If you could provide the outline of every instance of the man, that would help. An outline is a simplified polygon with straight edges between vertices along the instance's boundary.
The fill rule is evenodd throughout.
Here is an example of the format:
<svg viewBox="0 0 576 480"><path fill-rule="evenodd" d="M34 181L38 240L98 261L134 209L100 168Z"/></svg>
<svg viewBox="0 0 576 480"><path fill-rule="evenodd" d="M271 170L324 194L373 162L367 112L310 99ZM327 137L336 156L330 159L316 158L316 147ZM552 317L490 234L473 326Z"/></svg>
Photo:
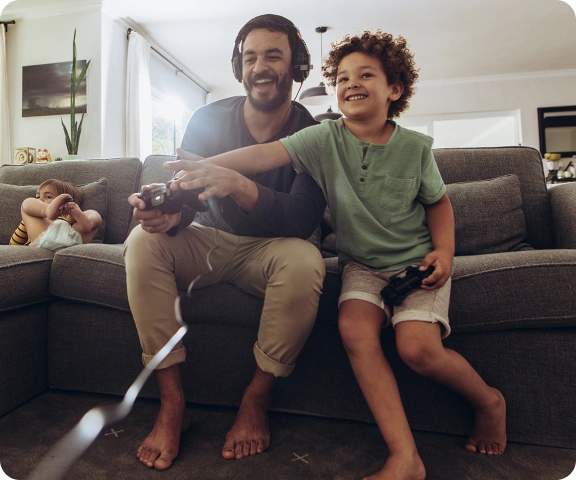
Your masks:
<svg viewBox="0 0 576 480"><path fill-rule="evenodd" d="M133 230L125 244L128 297L143 349L143 360L146 364L178 329L173 304L178 290L186 289L193 278L206 271L206 253L214 244L214 227L219 228L218 245L210 258L215 271L201 278L196 285L200 287L218 282L233 284L265 300L254 350L257 366L253 379L245 391L235 422L226 437L222 452L224 459L240 459L263 452L269 445L268 410L276 378L289 375L314 323L325 270L320 253L306 238L312 234L323 214L325 203L321 190L308 174L297 174L290 165L250 179L226 169L214 168L210 180L222 186L222 195L211 204L208 212L194 216L185 211L169 216L157 210L143 211L144 203L135 194L128 198L141 225ZM234 97L215 102L197 110L189 122L179 153L187 159L196 158L185 151L206 157L252 144L273 141L316 123L304 107L291 101L293 80L304 81L309 68L308 53L296 27L284 17L264 15L250 20L238 34L232 60L234 75L244 86L248 97ZM160 390L161 408L152 431L136 452L142 464L161 470L168 468L178 453L180 434L188 425L179 365L185 358L185 350L180 343L154 371ZM175 163L181 169L186 161Z"/></svg>

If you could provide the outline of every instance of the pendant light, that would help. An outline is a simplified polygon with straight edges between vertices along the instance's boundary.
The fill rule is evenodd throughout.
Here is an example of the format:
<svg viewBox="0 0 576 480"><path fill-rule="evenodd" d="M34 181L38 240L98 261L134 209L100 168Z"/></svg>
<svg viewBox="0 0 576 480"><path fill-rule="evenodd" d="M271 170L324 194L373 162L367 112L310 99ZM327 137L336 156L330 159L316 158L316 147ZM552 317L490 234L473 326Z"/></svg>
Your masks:
<svg viewBox="0 0 576 480"><path fill-rule="evenodd" d="M320 122L323 120L336 120L343 116L339 113L335 112L331 109L331 106L329 106L327 111L324 113L314 116L314 119Z"/></svg>
<svg viewBox="0 0 576 480"><path fill-rule="evenodd" d="M299 98L300 103L307 105L330 105L332 102L332 98L327 94L325 86L322 80L318 86L307 89L302 92ZM327 31L328 27L323 26L321 27L316 27L315 32L320 33L321 43L321 57L320 64L322 64L322 34Z"/></svg>

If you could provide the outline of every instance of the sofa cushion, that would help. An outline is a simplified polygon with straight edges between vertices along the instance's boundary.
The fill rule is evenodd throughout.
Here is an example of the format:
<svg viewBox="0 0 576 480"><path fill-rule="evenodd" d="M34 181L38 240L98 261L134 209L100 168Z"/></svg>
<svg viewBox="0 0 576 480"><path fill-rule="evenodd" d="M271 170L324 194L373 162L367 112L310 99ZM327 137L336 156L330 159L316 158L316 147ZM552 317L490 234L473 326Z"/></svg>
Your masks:
<svg viewBox="0 0 576 480"><path fill-rule="evenodd" d="M456 255L467 255L496 253L531 248L524 242L526 235L526 231L519 180L516 175L506 175L494 179L471 182L449 184L446 188L454 211L455 225Z"/></svg>
<svg viewBox="0 0 576 480"><path fill-rule="evenodd" d="M50 293L65 299L104 306L129 311L126 288L126 280L124 260L122 255L123 245L88 244L74 246L60 250L55 254L50 276Z"/></svg>
<svg viewBox="0 0 576 480"><path fill-rule="evenodd" d="M0 213L0 221L2 225L11 226L11 232L9 228L3 228L0 234L0 244L8 244L12 234L19 224L22 218L21 213L21 204L26 198L35 197L39 185L31 185L21 186L5 184L0 183L0 196L3 200L2 210ZM83 201L81 205L82 210L94 209L102 216L102 224L97 233L94 239L94 243L100 243L104 237L107 200L107 178L102 178L94 182L78 186L84 197Z"/></svg>
<svg viewBox="0 0 576 480"><path fill-rule="evenodd" d="M139 190L140 176L142 165L138 158L129 157L125 158L82 160L71 160L46 163L22 165L0 165L0 183L5 183L13 185L37 185L49 178L57 178L77 185L93 182L103 177L108 179L107 200L106 225L104 243L117 244L122 243L126 238L131 217L132 209L127 201L128 196Z"/></svg>
<svg viewBox="0 0 576 480"><path fill-rule="evenodd" d="M484 180L514 173L519 178L522 197L522 206L525 216L527 236L525 241L536 249L554 248L553 233L547 189L544 174L541 154L534 148L519 146L509 147L459 148L433 149L437 165L446 184Z"/></svg>
<svg viewBox="0 0 576 480"><path fill-rule="evenodd" d="M574 279L576 275L576 250L570 249L560 250L533 250L493 254L455 257L455 267L452 278L452 289L449 315L453 333L502 330L520 328L563 328L576 327L576 313L571 300L576 294Z"/></svg>
<svg viewBox="0 0 576 480"><path fill-rule="evenodd" d="M48 283L52 261L54 253L44 249L4 245L0 245L0 302L0 312L35 304L43 302L51 299L48 289Z"/></svg>

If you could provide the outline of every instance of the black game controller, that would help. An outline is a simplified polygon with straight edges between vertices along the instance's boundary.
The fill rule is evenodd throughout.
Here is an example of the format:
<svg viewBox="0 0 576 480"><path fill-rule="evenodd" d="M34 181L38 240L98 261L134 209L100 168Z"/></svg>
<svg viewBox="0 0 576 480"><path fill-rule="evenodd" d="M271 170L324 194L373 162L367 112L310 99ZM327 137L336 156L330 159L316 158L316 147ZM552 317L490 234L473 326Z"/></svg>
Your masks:
<svg viewBox="0 0 576 480"><path fill-rule="evenodd" d="M429 276L434 270L434 266L429 266L426 271L421 271L416 267L411 266L407 268L405 277L392 277L389 284L381 290L380 295L389 306L399 306L410 291L417 288L421 285L423 279Z"/></svg>
<svg viewBox="0 0 576 480"><path fill-rule="evenodd" d="M145 201L146 205L145 210L150 210L156 208L160 209L164 214L174 214L180 212L184 205L197 212L203 212L207 211L209 207L207 202L198 199L198 194L202 192L202 189L190 190L185 190L179 189L175 191L170 189L170 185L174 180L170 180L166 184L154 189L141 192L137 197Z"/></svg>

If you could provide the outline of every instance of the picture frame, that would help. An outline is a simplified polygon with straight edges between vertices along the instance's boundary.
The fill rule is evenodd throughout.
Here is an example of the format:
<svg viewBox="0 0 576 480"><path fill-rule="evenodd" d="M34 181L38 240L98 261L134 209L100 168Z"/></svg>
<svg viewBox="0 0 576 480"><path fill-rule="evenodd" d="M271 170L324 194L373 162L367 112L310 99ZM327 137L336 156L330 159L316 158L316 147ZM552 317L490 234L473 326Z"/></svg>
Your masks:
<svg viewBox="0 0 576 480"><path fill-rule="evenodd" d="M70 111L70 82L72 62L62 62L49 64L23 66L22 81L22 117L28 117L54 115L68 115ZM79 86L76 95L76 113L87 113L87 81L85 76ZM78 76L85 64L86 60L78 60L76 66Z"/></svg>

